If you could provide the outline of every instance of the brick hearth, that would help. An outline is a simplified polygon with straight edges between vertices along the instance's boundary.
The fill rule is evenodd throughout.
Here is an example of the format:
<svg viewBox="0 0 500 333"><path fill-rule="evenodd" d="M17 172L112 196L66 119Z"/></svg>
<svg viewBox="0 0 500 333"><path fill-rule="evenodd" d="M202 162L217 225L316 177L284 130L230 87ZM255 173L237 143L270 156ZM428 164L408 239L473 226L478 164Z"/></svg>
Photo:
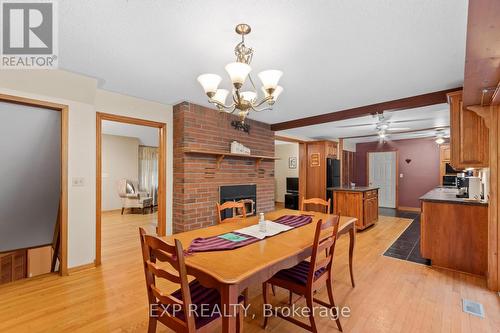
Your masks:
<svg viewBox="0 0 500 333"><path fill-rule="evenodd" d="M274 156L274 133L267 124L251 120L245 121L251 126L250 133L245 133L234 129L230 123L238 117L194 104L184 102L174 106L174 178L173 201L173 233L206 227L216 223L216 216L215 205L219 198L219 185L257 184L257 200L258 212L266 212L274 209L274 160L263 160L256 171L254 160L230 157L223 159L218 170L215 156L208 155L188 154L183 152L184 148L213 150L226 152L230 152L230 143L235 140L250 148L253 154L257 155Z"/></svg>

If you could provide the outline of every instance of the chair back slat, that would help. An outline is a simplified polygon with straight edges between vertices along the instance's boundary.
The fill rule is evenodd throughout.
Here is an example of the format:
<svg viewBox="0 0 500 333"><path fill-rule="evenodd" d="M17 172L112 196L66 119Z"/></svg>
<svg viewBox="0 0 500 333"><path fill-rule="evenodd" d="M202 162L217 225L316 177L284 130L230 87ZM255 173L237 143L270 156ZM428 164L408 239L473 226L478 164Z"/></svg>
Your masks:
<svg viewBox="0 0 500 333"><path fill-rule="evenodd" d="M177 238L174 245L170 245L163 240L155 236L147 235L143 228L139 228L140 239L141 243L143 258L143 265L145 274L148 297L150 306L162 304L166 305L171 304L181 305L185 314L189 313L189 308L192 302L184 259L184 251L181 243ZM176 317L169 315L165 315L158 318L163 323L176 331L182 331L195 332L195 318L192 316L185 316L185 320L183 321ZM182 301L171 295L163 293L157 285L157 279L163 279L180 285ZM158 266L158 262L164 262L171 265L178 275L175 275Z"/></svg>
<svg viewBox="0 0 500 333"><path fill-rule="evenodd" d="M331 256L330 255L326 257L316 261L314 268L314 271L316 271L323 268L327 268L331 260Z"/></svg>
<svg viewBox="0 0 500 333"><path fill-rule="evenodd" d="M164 251L157 248L150 248L151 258L155 260L155 262L157 258L160 262L166 262L170 264L174 269L178 270L178 262L173 254ZM151 239L152 241L155 237L150 236L146 235L146 237L150 237L153 239Z"/></svg>
<svg viewBox="0 0 500 333"><path fill-rule="evenodd" d="M328 201L325 200L320 198L312 198L308 199L304 198L303 197L301 205L301 209L302 211L306 211L307 205L323 206L325 211L320 211L320 212L328 214L330 214L331 199L328 199Z"/></svg>
<svg viewBox="0 0 500 333"><path fill-rule="evenodd" d="M162 293L160 289L159 289L154 285L150 285L151 289L152 292L161 304L166 305L178 305L183 306L185 303L175 297Z"/></svg>
<svg viewBox="0 0 500 333"><path fill-rule="evenodd" d="M324 268L329 272L331 269L339 225L340 218L337 214L333 216L329 216L325 221L320 220L317 222L312 252L310 266L311 268L308 275L308 284L312 284L315 277L315 272L319 269ZM327 248L327 254L326 258L322 259L319 254ZM332 232L325 235L323 231L329 228L333 228Z"/></svg>
<svg viewBox="0 0 500 333"><path fill-rule="evenodd" d="M216 204L218 223L224 223L232 221L237 221L239 218L235 216L237 215L237 211L240 210L241 212L241 218L244 219L246 218L246 212L245 203L241 201L228 201L222 204L216 203ZM232 218L228 218L223 220L221 215L223 211L227 210L225 209L232 209L233 213L233 217Z"/></svg>
<svg viewBox="0 0 500 333"><path fill-rule="evenodd" d="M154 263L150 262L152 261L147 261L147 265L149 270L154 276L168 280L174 283L180 284L181 280L179 276L171 273L159 267Z"/></svg>

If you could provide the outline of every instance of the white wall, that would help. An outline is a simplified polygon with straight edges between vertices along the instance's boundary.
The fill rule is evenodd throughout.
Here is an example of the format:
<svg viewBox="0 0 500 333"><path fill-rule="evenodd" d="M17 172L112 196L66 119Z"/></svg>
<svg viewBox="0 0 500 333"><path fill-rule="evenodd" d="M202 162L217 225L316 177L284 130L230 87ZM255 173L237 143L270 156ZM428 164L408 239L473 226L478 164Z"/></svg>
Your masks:
<svg viewBox="0 0 500 333"><path fill-rule="evenodd" d="M131 137L118 136L103 134L102 137L102 210L105 211L120 209L122 208L122 203L117 191L117 184L120 179L126 179L138 181L139 170L138 165L138 161L139 139Z"/></svg>
<svg viewBox="0 0 500 333"><path fill-rule="evenodd" d="M172 179L173 175L172 166L173 159L172 150L173 114L171 105L165 105L102 90L97 88L97 80L80 75L58 70L0 70L0 93L64 104L69 106L69 128L68 175L69 179L68 198L68 268L91 263L95 260L95 191L96 157L95 139L96 127L96 111L116 114L162 122L167 124L167 173L166 177L167 185L166 202L167 232L171 234L172 226ZM71 181L72 177L83 177L85 182L82 187L71 187Z"/></svg>
<svg viewBox="0 0 500 333"><path fill-rule="evenodd" d="M298 163L299 149L299 145L296 143L288 143L286 144L276 144L275 149L275 154L279 159L275 161L275 202L284 202L284 198L286 191L286 177L299 177L299 167ZM297 157L297 169L290 169L288 164L289 160L289 157Z"/></svg>

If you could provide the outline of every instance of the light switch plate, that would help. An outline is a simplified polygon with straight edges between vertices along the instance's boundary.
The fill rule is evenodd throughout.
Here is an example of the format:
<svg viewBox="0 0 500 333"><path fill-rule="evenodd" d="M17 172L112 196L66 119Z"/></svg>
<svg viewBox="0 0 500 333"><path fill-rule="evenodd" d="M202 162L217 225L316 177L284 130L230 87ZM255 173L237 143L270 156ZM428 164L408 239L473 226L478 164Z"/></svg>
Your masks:
<svg viewBox="0 0 500 333"><path fill-rule="evenodd" d="M84 177L73 177L72 180L72 186L75 187L83 187L85 185L85 181Z"/></svg>
<svg viewBox="0 0 500 333"><path fill-rule="evenodd" d="M404 176L402 172L400 175L400 178L404 178L402 177Z"/></svg>

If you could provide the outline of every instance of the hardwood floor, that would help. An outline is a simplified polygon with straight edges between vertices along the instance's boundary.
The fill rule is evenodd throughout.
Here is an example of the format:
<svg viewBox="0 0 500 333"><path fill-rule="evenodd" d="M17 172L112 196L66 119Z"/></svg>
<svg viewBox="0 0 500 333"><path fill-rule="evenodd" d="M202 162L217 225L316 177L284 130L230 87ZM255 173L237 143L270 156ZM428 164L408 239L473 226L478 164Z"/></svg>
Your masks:
<svg viewBox="0 0 500 333"><path fill-rule="evenodd" d="M477 277L429 267L386 257L381 255L408 225L411 220L394 217L381 217L376 225L358 234L355 252L355 270L356 288L351 288L348 269L348 238L340 239L337 245L334 266L334 292L337 305L351 307L351 317L340 319L346 332L500 332L500 306L499 297L486 289L484 279ZM48 275L0 286L0 332L145 332L147 328L147 304L137 227L144 226L152 233L156 214L147 215L110 213L103 215L103 263L101 267L82 271L66 277ZM261 306L260 285L250 289L251 303L251 315L246 319L245 332L261 332ZM463 313L460 306L462 297L478 301L484 305L486 318L482 319ZM303 332L300 328L278 318L270 318L267 332ZM336 332L335 320L319 319L320 332ZM277 296L270 299L275 304L287 302L288 294L279 289ZM321 299L327 299L326 291L322 290L317 296ZM169 332L159 325L158 332ZM299 299L296 304L303 305L305 300Z"/></svg>

